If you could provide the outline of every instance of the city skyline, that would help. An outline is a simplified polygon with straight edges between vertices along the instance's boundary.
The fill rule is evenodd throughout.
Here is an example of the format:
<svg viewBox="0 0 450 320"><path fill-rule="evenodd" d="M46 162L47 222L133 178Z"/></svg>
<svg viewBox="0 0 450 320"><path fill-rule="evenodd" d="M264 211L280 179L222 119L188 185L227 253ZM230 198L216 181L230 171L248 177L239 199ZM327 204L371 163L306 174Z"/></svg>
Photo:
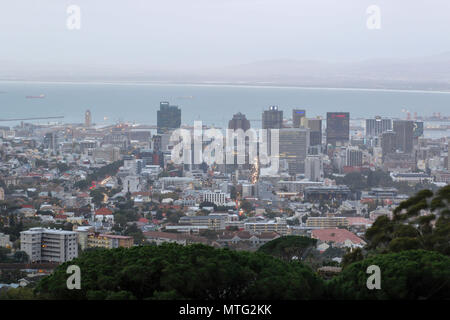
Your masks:
<svg viewBox="0 0 450 320"><path fill-rule="evenodd" d="M0 10L0 191L0 300L37 300L49 316L55 314L55 303L45 310L45 304L53 300L69 301L72 311L88 300L114 300L119 302L95 307L104 316L116 306L127 311L124 300L140 300L146 315L162 314L169 319L255 316L280 318L282 311L301 316L310 310L330 318L345 311L350 317L364 314L338 301L410 300L449 300L450 284L450 42L445 41L450 31L449 0L342 0L200 0L134 1L112 0L5 1ZM40 312L36 307L13 309L8 301L0 316L29 310L34 318ZM403 310L415 310L421 303Z"/></svg>

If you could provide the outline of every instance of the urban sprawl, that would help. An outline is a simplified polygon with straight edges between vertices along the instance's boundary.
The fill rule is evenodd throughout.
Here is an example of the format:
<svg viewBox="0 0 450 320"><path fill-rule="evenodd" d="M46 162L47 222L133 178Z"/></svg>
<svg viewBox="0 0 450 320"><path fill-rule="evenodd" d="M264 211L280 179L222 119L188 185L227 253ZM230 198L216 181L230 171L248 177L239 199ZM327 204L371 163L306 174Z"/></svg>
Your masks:
<svg viewBox="0 0 450 320"><path fill-rule="evenodd" d="M257 157L248 157L248 140L244 140L244 155L238 153L238 143L223 151L234 154L234 163L174 163L172 151L177 142L170 138L174 130L182 128L194 133L194 126L182 125L182 108L161 102L157 115L157 126L123 123L112 125L96 125L89 110L85 112L85 122L78 124L34 124L25 122L13 127L0 126L0 289L28 285L49 274L60 264L78 257L81 251L93 248L116 248L172 242L184 245L198 243L237 250L255 251L267 242L286 235L300 235L317 239L316 259L335 261L337 267L346 251L365 246L364 233L380 215L390 216L399 203L424 188L435 190L450 182L449 138L424 138L424 119L409 115L404 119L378 117L360 120L360 125L354 125L348 112L329 112L323 117L308 118L306 109L294 109L288 117L280 107L272 106L263 111L259 129L278 129L277 172L267 171ZM248 131L253 120L248 120L244 114L236 113L230 120L227 129ZM212 139L203 137L200 148L207 148ZM339 272L339 267L328 270ZM236 161L240 155L245 161Z"/></svg>

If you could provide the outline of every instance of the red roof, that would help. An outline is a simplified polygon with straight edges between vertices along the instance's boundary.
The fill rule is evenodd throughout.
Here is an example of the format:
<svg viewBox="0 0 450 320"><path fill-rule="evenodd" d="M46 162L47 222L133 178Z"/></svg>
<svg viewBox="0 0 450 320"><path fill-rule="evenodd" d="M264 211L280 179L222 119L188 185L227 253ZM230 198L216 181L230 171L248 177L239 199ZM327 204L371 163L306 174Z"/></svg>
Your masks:
<svg viewBox="0 0 450 320"><path fill-rule="evenodd" d="M33 209L33 206L31 205L22 205L22 208L29 208Z"/></svg>
<svg viewBox="0 0 450 320"><path fill-rule="evenodd" d="M95 215L111 215L114 213L109 209L104 207L99 209L95 212Z"/></svg>
<svg viewBox="0 0 450 320"><path fill-rule="evenodd" d="M373 223L373 221L362 217L348 217L346 218L348 221L350 226L351 225L369 225Z"/></svg>
<svg viewBox="0 0 450 320"><path fill-rule="evenodd" d="M351 232L345 229L332 228L330 229L321 229L313 230L311 234L312 238L318 239L322 241L327 242L343 243L347 240L351 240L350 241L355 244L360 244L363 240Z"/></svg>
<svg viewBox="0 0 450 320"><path fill-rule="evenodd" d="M148 223L149 221L149 220L145 218L141 218L137 221L143 223Z"/></svg>

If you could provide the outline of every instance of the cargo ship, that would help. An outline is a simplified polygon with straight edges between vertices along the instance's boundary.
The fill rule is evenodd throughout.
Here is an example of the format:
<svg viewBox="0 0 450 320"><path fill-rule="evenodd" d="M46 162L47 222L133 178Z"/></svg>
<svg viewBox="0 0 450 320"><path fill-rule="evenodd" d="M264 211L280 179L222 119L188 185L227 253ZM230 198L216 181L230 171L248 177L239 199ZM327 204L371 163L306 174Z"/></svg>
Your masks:
<svg viewBox="0 0 450 320"><path fill-rule="evenodd" d="M43 94L38 95L40 96L26 96L27 99L41 99L45 98L45 95Z"/></svg>

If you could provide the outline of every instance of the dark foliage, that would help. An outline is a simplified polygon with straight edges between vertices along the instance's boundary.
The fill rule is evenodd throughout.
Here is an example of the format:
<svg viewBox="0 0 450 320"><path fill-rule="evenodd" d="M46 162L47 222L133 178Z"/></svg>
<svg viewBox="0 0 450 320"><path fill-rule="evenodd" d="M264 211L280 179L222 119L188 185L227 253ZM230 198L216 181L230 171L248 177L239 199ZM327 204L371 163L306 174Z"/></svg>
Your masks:
<svg viewBox="0 0 450 320"><path fill-rule="evenodd" d="M448 299L450 296L450 258L437 252L421 250L411 250L398 253L381 254L373 256L352 264L346 268L336 277L329 282L328 287L329 298L336 299ZM373 265L379 266L381 273L381 290L368 290L366 282L370 274L366 273L367 267Z"/></svg>
<svg viewBox="0 0 450 320"><path fill-rule="evenodd" d="M261 253L237 252L226 249L216 249L202 245L181 246L174 244L164 244L160 246L134 247L130 249L95 250L85 252L81 257L62 265L51 275L40 282L36 291L41 298L60 299L203 299L207 300L226 299L310 299L322 297L323 291L323 282L307 267L297 262L285 262ZM81 269L81 290L67 290L66 285L66 270L69 264L78 265Z"/></svg>

